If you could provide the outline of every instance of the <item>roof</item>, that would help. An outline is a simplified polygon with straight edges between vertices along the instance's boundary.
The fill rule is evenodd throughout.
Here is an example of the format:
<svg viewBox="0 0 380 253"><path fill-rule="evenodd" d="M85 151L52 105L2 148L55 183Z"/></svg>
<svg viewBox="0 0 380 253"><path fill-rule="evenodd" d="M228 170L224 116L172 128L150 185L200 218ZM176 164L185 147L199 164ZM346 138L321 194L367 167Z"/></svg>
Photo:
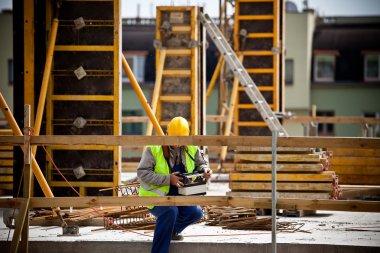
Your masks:
<svg viewBox="0 0 380 253"><path fill-rule="evenodd" d="M380 17L336 17L334 18L327 18L319 19L315 29L313 41L313 52L320 50L324 50L337 51L335 79L338 82L363 82L364 70L364 51L376 51L380 53Z"/></svg>

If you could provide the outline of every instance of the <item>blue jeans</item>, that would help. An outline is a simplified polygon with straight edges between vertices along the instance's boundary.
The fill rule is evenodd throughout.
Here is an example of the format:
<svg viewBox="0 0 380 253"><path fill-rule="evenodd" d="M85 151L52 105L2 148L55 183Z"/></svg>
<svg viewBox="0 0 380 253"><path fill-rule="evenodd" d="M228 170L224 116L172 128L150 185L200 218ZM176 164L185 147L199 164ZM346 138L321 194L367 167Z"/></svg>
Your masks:
<svg viewBox="0 0 380 253"><path fill-rule="evenodd" d="M188 226L198 221L202 218L203 214L202 209L198 206L155 206L154 208L149 210L157 219L155 229L152 249L152 253L168 253L172 234L181 232Z"/></svg>

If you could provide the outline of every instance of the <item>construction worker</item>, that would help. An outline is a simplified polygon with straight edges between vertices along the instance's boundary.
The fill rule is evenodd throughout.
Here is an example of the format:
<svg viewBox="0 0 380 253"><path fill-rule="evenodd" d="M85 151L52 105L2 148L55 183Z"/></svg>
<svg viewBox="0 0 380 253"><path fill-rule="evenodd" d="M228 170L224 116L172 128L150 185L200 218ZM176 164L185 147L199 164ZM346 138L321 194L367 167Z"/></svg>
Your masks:
<svg viewBox="0 0 380 253"><path fill-rule="evenodd" d="M178 195L178 189L184 186L182 179L178 174L181 173L202 173L206 179L210 178L212 172L208 165L208 161L204 158L203 154L197 146L148 146L145 150L138 166L137 173L138 178L141 184L139 192L139 196L173 196ZM168 253L171 240L183 240L183 237L180 233L188 226L200 220L203 215L202 209L198 206L149 206L148 209L157 219L154 234L152 253ZM174 117L167 126L167 135L172 136L188 136L190 131L188 121L182 117Z"/></svg>

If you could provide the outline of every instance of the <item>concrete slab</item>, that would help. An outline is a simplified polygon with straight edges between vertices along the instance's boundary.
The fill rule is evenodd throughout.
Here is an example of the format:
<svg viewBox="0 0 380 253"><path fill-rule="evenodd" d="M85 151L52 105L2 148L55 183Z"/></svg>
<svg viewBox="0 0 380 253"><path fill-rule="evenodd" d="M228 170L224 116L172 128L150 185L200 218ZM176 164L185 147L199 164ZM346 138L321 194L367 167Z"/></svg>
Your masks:
<svg viewBox="0 0 380 253"><path fill-rule="evenodd" d="M277 236L278 252L285 253L290 252L294 253L301 252L315 253L362 252L380 252L380 213L366 213L319 211L314 216L298 218L290 217L279 217L279 222L291 222L304 223L303 232L288 233L280 231ZM97 230L102 227L85 226L80 228L81 236L73 237L62 237L62 228L55 226L47 227L31 226L29 233L29 239L30 245L29 252L78 253L90 252L94 253L101 252L110 252L114 253L123 252L150 252L153 231L143 231ZM185 241L172 243L170 252L205 252L209 253L250 252L271 252L271 231L251 231L227 230L220 227L212 227L201 223L188 227L184 232ZM0 221L0 252L8 252L13 233ZM228 189L227 184L210 184L208 195L224 194Z"/></svg>

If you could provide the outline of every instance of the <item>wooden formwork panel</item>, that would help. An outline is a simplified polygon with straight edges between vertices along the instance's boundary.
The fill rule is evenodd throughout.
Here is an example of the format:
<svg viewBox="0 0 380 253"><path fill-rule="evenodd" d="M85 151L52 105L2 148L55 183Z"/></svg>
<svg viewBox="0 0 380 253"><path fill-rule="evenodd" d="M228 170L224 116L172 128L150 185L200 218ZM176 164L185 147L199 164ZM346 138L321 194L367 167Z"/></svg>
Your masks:
<svg viewBox="0 0 380 253"><path fill-rule="evenodd" d="M111 1L63 1L59 13L59 23L52 68L52 74L47 101L46 134L63 135L120 135L120 78L121 64L120 51L120 0ZM82 195L99 195L98 189L118 185L120 181L119 175L121 170L120 157L120 148L116 147L107 148L87 145L79 147L70 147L66 148L50 147L49 150L55 163L65 176ZM59 174L54 169L49 159L48 164L48 180L53 189L54 195L63 196L67 195L67 185ZM82 167L85 173L83 177L78 178L73 172L77 167ZM77 74L80 68L86 73L82 76ZM48 8L47 13L52 11ZM49 25L46 30L50 30Z"/></svg>
<svg viewBox="0 0 380 253"><path fill-rule="evenodd" d="M237 0L235 3L234 45L235 51L244 55L243 65L246 69L268 103L273 111L278 111L280 108L280 88L281 84L280 79L280 63L281 57L277 52L279 49L282 27L282 12L279 8L283 1L241 1ZM235 111L235 117L237 122L234 125L234 135L270 135L271 133L266 124L258 112L254 107L249 108L252 102L243 90L238 95ZM262 87L268 88L266 90L260 89ZM248 121L251 124L247 125Z"/></svg>
<svg viewBox="0 0 380 253"><path fill-rule="evenodd" d="M12 192L13 188L13 146L0 146L0 195L5 194L9 194ZM12 130L8 129L0 129L0 136L7 135L13 135L13 134Z"/></svg>
<svg viewBox="0 0 380 253"><path fill-rule="evenodd" d="M380 185L380 149L352 149L336 148L332 148L328 150L332 152L333 156L331 160L331 168L336 172L339 177L340 183L346 185Z"/></svg>
<svg viewBox="0 0 380 253"><path fill-rule="evenodd" d="M331 153L325 150L306 148L279 147L276 159L277 162L276 167L277 174L276 178L277 184L277 191L288 194L288 196L312 198L320 193L324 193L323 198L331 198L336 199L341 197L341 190L338 184L338 179L340 179L334 171L329 170L329 160L331 157ZM254 193L259 192L270 192L272 188L272 156L270 148L258 147L237 147L235 150L235 171L230 174L230 187L232 191L231 196L235 193L244 192Z"/></svg>

